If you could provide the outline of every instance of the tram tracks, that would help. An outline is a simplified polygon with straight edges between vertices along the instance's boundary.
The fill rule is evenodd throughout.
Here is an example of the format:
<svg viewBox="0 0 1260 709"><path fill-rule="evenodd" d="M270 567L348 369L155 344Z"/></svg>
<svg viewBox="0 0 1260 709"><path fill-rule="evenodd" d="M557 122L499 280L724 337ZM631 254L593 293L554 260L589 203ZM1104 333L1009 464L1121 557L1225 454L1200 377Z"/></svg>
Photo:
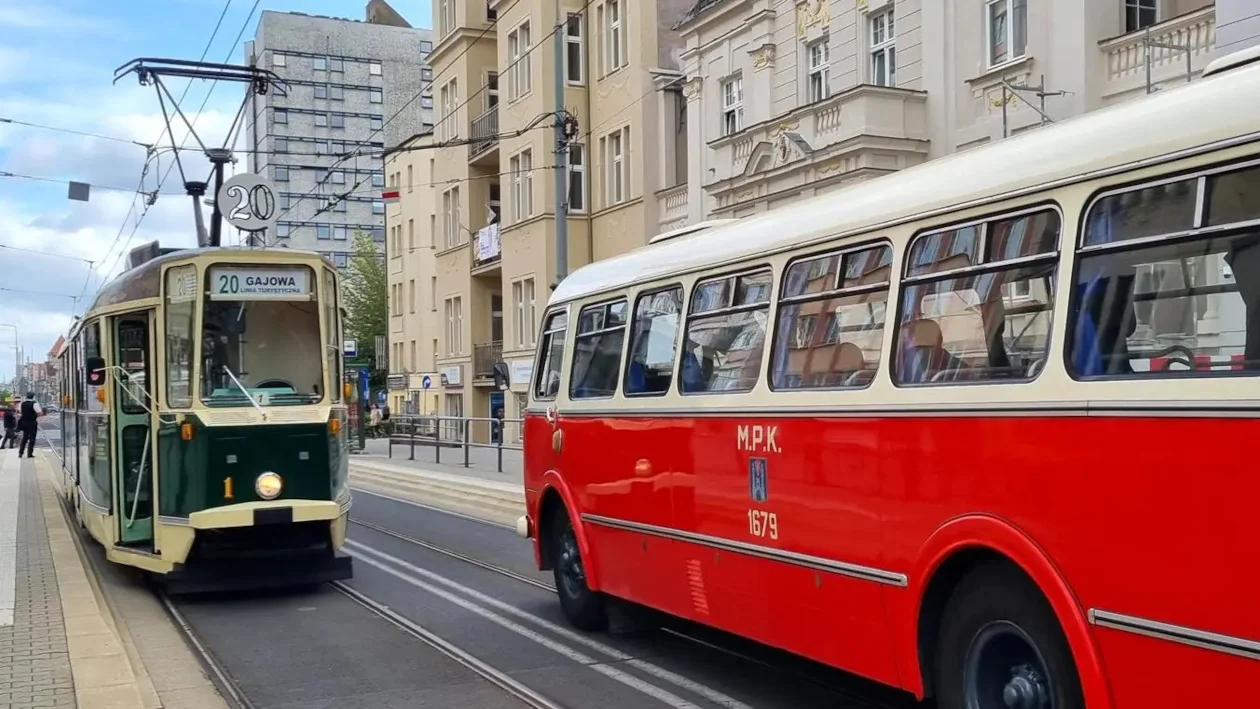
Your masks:
<svg viewBox="0 0 1260 709"><path fill-rule="evenodd" d="M154 588L153 592L186 643L192 650L224 700L237 709L256 709L256 705L252 702L226 668L201 639L195 630L164 591Z"/></svg>
<svg viewBox="0 0 1260 709"><path fill-rule="evenodd" d="M881 709L892 705L879 701L869 700L851 687L842 687L784 663L776 663L723 645L719 642L699 637L677 627L663 626L658 629L662 632L684 641L776 673L782 673L873 709ZM496 564L486 562L463 553L388 528L356 517L349 517L350 523L498 575L553 594L557 593L555 586ZM496 527L502 526L491 522L474 518L474 520Z"/></svg>

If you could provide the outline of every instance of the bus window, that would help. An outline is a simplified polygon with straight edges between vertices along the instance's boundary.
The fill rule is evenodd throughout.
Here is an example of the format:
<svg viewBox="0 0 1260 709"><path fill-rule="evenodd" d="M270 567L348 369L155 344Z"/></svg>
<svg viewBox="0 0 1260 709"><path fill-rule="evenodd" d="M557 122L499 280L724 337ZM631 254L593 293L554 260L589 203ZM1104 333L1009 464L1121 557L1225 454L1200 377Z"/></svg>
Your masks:
<svg viewBox="0 0 1260 709"><path fill-rule="evenodd" d="M567 311L560 310L552 313L545 321L540 351L541 360L536 369L537 373L534 389L535 400L550 400L555 398L560 388L561 370L563 360L568 317Z"/></svg>
<svg viewBox="0 0 1260 709"><path fill-rule="evenodd" d="M634 319L631 329L630 357L625 376L624 392L627 396L638 395L660 395L668 392L673 371L683 294L681 286L642 294L636 300Z"/></svg>
<svg viewBox="0 0 1260 709"><path fill-rule="evenodd" d="M920 235L911 242L901 294L899 325L894 348L894 379L899 385L967 381L1025 381L1034 378L1044 364L1049 340L1061 219L1056 210L1045 208Z"/></svg>
<svg viewBox="0 0 1260 709"><path fill-rule="evenodd" d="M627 301L623 299L614 302L588 306L580 311L575 343L575 351L570 383L570 397L576 399L609 397L615 394L627 319Z"/></svg>
<svg viewBox="0 0 1260 709"><path fill-rule="evenodd" d="M1260 168L1252 167L1135 188L1101 197L1089 207L1076 268L1071 327L1069 365L1074 376L1136 376L1149 377L1225 375L1260 370L1260 229Z"/></svg>
<svg viewBox="0 0 1260 709"><path fill-rule="evenodd" d="M682 393L737 392L752 390L760 371L768 317L772 274L768 269L758 272L709 280L697 285L690 309L679 376Z"/></svg>
<svg viewBox="0 0 1260 709"><path fill-rule="evenodd" d="M772 359L771 387L775 389L834 387L864 387L869 385L878 369L888 295L892 254L890 246L879 246L799 260L789 265L785 273L782 296L780 300Z"/></svg>

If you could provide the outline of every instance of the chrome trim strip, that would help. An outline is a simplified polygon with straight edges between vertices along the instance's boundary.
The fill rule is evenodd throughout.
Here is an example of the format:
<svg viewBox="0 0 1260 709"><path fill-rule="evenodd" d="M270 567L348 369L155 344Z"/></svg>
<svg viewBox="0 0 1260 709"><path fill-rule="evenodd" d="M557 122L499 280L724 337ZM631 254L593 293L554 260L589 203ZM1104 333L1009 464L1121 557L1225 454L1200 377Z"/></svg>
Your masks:
<svg viewBox="0 0 1260 709"><path fill-rule="evenodd" d="M110 509L107 507L99 505L88 499L84 492L82 487L78 487L78 494L81 501L88 506L101 512L108 515L112 514Z"/></svg>
<svg viewBox="0 0 1260 709"><path fill-rule="evenodd" d="M340 514L347 514L353 505L353 494L348 492L344 499L338 501Z"/></svg>
<svg viewBox="0 0 1260 709"><path fill-rule="evenodd" d="M189 518L185 517L163 515L159 515L158 519L159 523L176 526L188 526L190 522Z"/></svg>
<svg viewBox="0 0 1260 709"><path fill-rule="evenodd" d="M885 404L838 407L834 404L732 407L590 408L568 408L559 412L560 419L684 417L699 418L761 416L777 418L825 417L830 418L876 417L883 418L932 417L970 418L991 416L1054 417L1141 417L1215 418L1260 416L1260 400L1244 400L1236 402L1184 401L1175 406L1164 403L1138 402L1047 402L1034 405L1024 402L961 402L954 404L905 404L895 408ZM820 389L804 391L841 392L845 389ZM785 394L795 395L795 390Z"/></svg>
<svg viewBox="0 0 1260 709"><path fill-rule="evenodd" d="M873 582L904 587L908 585L908 577L904 574L793 552L706 535L590 514L582 514L582 520L610 528L642 533L664 538L693 543L709 547L781 562Z"/></svg>
<svg viewBox="0 0 1260 709"><path fill-rule="evenodd" d="M1088 618L1091 624L1209 650L1220 652L1254 660L1260 660L1260 642L1232 636L1096 609L1089 609Z"/></svg>

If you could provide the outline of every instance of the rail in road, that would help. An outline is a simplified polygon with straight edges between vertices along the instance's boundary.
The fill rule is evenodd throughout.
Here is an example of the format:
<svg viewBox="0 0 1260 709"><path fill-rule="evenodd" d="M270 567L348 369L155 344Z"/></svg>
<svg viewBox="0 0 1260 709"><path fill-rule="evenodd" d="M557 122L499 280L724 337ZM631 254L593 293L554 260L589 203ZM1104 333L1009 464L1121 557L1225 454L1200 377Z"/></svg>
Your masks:
<svg viewBox="0 0 1260 709"><path fill-rule="evenodd" d="M162 599L171 615L230 704L249 709L403 709L425 706L627 709L667 707L674 709L880 709L917 706L904 695L772 649L668 617L633 635L588 634L571 628L563 620L550 574L534 570L531 549L507 527L357 490L346 550L355 557L355 579L310 589L248 594L219 594ZM100 546L88 545L100 563Z"/></svg>

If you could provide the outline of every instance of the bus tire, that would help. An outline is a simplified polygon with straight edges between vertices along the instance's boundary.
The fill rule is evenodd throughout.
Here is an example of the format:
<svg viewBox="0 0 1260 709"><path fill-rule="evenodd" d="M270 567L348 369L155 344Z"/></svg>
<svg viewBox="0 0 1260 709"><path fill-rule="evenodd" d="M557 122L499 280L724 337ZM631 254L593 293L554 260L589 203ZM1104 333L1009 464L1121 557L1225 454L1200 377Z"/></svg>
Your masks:
<svg viewBox="0 0 1260 709"><path fill-rule="evenodd" d="M601 630L606 626L607 616L603 594L592 590L586 582L585 566L570 518L564 507L559 505L549 526L551 530L550 540L551 563L556 587L562 608L567 620L577 628L590 631Z"/></svg>
<svg viewBox="0 0 1260 709"><path fill-rule="evenodd" d="M1068 642L1050 605L1033 582L1008 563L987 563L971 571L960 581L946 605L933 658L933 684L939 709L1023 709L1085 709L1083 692Z"/></svg>

